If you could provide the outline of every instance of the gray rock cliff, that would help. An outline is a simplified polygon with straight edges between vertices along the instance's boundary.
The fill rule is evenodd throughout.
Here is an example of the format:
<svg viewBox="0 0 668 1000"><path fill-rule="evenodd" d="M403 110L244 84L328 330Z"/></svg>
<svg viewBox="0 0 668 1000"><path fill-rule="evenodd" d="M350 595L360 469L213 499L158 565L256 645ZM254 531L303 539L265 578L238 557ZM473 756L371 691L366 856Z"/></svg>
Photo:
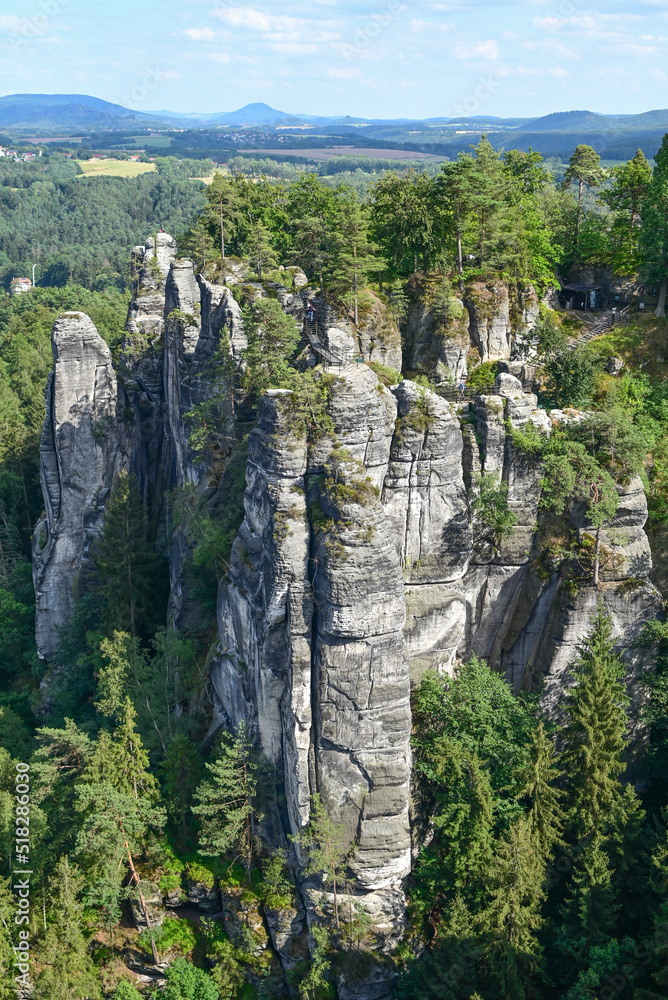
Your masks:
<svg viewBox="0 0 668 1000"><path fill-rule="evenodd" d="M500 373L492 393L456 405L407 378L388 390L359 356L397 369L401 364L399 333L378 298L357 329L298 283L245 285L252 295L272 295L303 325L308 301L316 305L316 332L305 330L300 357L326 378L328 421L307 437L295 425L291 393L272 389L263 396L249 441L243 520L217 600L217 635L209 658L214 730L246 721L275 770L279 805L263 822L263 834L284 848L307 825L315 791L355 844L348 892L368 910L383 952L395 947L404 931L404 883L410 870L411 686L430 668L449 675L471 652L487 658L517 691L542 685L547 708L557 717L572 679L568 670L598 602L603 601L630 666L630 694L638 700L637 678L649 664L631 644L645 620L662 614L662 598L651 582L652 558L645 530L648 505L639 479L621 489L618 515L603 530L602 583L596 591L586 573L574 574L571 556L539 509L541 462L521 450L512 434L532 424L543 433L578 415L545 412L510 371ZM182 532L168 527L166 491L187 484L206 500L216 494L219 458L194 446L191 411L214 402L218 453L235 437L234 386L224 385L216 361L222 350L241 371L246 340L232 273L219 285L194 274L191 262L177 259L172 238L158 233L157 244L135 250L135 286L117 373L108 348L85 314L64 314L53 327L54 368L47 389L40 465L46 513L35 530L33 567L37 602L36 634L41 657L50 658L85 581L86 567L113 482L120 468L136 473L170 561L170 622L185 628L198 610L184 569L190 552ZM403 369L430 368L443 380L464 374L472 338L482 360L508 357L513 331L536 321L537 305L531 289L513 300L506 287L482 286L436 307L432 288L415 295L409 309ZM301 897L293 911L267 919L268 930L286 970L303 957L308 928L333 904L319 884L298 879ZM505 483L516 523L510 536L495 547L471 511L483 475ZM339 979L340 999L389 998L393 978L375 966L365 980ZM558 529L575 534L585 551L592 529L575 509Z"/></svg>

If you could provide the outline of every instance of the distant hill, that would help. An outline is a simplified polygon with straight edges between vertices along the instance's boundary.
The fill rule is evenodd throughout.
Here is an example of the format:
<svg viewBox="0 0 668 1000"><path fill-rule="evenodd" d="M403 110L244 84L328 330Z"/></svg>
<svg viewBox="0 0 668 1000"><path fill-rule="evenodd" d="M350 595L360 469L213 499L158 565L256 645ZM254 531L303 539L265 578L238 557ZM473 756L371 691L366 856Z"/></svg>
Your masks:
<svg viewBox="0 0 668 1000"><path fill-rule="evenodd" d="M46 125L53 127L76 127L80 125L87 127L115 125L120 126L132 120L141 120L149 117L118 105L85 95L18 94L0 97L0 127L35 127Z"/></svg>
<svg viewBox="0 0 668 1000"><path fill-rule="evenodd" d="M534 149L544 155L568 159L579 143L591 144L605 160L629 159L640 147L650 159L654 156L668 127L668 108L636 114L602 114L586 110L563 111L536 118L503 118L479 115L468 118L435 117L427 119L374 119L347 115L327 116L288 113L257 101L238 110L214 113L178 113L165 110L140 112L87 95L16 94L0 97L0 130L14 130L18 133L51 135L90 134L96 148L117 148L118 139L105 133L143 131L145 145L151 149L149 129L187 129L185 136L173 136L171 148L175 155L210 155L214 158L239 144L237 138L227 133L248 127L267 134L255 141L261 147L273 148L276 132L287 155L299 156L299 149L310 145L402 150L432 153L452 158L468 150L484 132L496 148Z"/></svg>
<svg viewBox="0 0 668 1000"><path fill-rule="evenodd" d="M262 124L267 125L290 124L298 121L298 117L274 109L264 103L254 103L246 106L237 111L209 116L209 120L218 124L243 125L249 125Z"/></svg>
<svg viewBox="0 0 668 1000"><path fill-rule="evenodd" d="M526 127L533 132L572 131L589 131L608 128L615 119L589 111L570 111L553 113L526 123Z"/></svg>

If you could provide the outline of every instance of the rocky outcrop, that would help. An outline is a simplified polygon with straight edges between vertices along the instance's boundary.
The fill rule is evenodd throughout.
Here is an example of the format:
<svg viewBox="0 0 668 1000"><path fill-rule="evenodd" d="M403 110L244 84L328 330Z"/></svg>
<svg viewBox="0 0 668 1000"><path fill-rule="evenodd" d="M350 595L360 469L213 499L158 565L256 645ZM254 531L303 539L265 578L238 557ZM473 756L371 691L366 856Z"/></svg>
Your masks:
<svg viewBox="0 0 668 1000"><path fill-rule="evenodd" d="M80 313L65 313L54 324L52 339L54 366L46 387L46 416L40 448L41 480L46 512L35 528L33 538L33 571L36 599L36 637L39 656L51 658L57 646L57 630L70 619L75 598L82 590L82 578L86 572L91 544L102 522L105 504L120 462L117 436L114 432L117 412L117 377L112 365L111 352L87 315Z"/></svg>
<svg viewBox="0 0 668 1000"><path fill-rule="evenodd" d="M482 362L510 358L514 337L529 330L534 326L539 314L539 300L533 287L522 289L509 286L503 282L488 283L472 282L466 286L464 301L470 316L470 329L471 341L478 351Z"/></svg>
<svg viewBox="0 0 668 1000"><path fill-rule="evenodd" d="M650 581L652 559L645 531L648 505L639 479L621 489L617 516L602 532L601 586L595 590L586 568L593 530L576 508L560 521L540 514L540 458L525 450L520 431L531 425L547 436L558 423L584 419L578 412L545 412L521 386L526 371L506 362L491 393L457 405L407 378L388 389L360 358L400 367L398 331L378 297L357 328L297 282L244 284L244 296L273 295L304 329L298 365L311 365L326 391L326 412L306 435L291 391L265 392L249 439L243 524L233 545L228 574L218 592L216 641L209 657L213 727L247 725L274 769L278 795L261 820L260 832L272 847L288 848L307 824L316 791L355 845L341 906L363 906L371 920L372 949L379 957L395 949L404 931L404 881L410 869L410 684L431 669L447 675L472 652L487 658L517 691L542 685L546 707L558 717L577 649L599 600L606 606L629 667L631 695L638 699L636 680L648 663L632 644L644 621L662 615L662 600ZM117 373L108 348L84 314L64 314L53 327L54 368L47 389L41 468L46 514L34 532L34 570L39 654L49 659L85 580L91 550L115 476L122 467L138 475L160 540L170 547L170 622L186 628L198 611L184 569L190 551L181 530L165 529L164 493L184 484L206 500L215 495L226 449L239 431L237 397L226 376L230 363L243 370L246 342L241 309L229 283L243 283L242 267L208 281L176 256L172 238L158 233L157 245L136 250L135 291ZM515 300L505 286L468 286L464 304L441 284L414 295L407 322L405 370L429 370L443 381L464 373L472 336L482 360L507 357L514 332L534 322L537 308L531 289ZM313 924L329 912L334 901L318 880L297 873L296 906L264 917L286 971L303 959ZM516 526L498 545L474 511L483 476L505 484ZM338 970L338 998L384 1000L392 993L393 971L380 960L361 978L347 966ZM228 898L224 920L240 935L247 924L269 954L259 908ZM192 414L204 405L213 444L194 446ZM218 889L207 887L198 905L218 907ZM313 302L317 323L305 323L308 301Z"/></svg>
<svg viewBox="0 0 668 1000"><path fill-rule="evenodd" d="M468 356L471 345L469 329L469 315L462 301L441 281L423 276L415 276L409 287L410 294L405 325L405 338L404 369L410 372L428 373L438 383L459 380L466 376L468 368Z"/></svg>

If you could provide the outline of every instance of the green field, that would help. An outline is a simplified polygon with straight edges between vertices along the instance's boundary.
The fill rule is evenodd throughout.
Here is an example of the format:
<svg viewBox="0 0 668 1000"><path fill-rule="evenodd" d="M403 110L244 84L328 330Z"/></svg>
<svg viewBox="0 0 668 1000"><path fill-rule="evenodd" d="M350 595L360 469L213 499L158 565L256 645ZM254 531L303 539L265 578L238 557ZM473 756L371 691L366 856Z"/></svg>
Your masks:
<svg viewBox="0 0 668 1000"><path fill-rule="evenodd" d="M156 171L155 163L145 163L130 161L109 159L98 161L78 161L85 176L108 176L132 178L147 172Z"/></svg>

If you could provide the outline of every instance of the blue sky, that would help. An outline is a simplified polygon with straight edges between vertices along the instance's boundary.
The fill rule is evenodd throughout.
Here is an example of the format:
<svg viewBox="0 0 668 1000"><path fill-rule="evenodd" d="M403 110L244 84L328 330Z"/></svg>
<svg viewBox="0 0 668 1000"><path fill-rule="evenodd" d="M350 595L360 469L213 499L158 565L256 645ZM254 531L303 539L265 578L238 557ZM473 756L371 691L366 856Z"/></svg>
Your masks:
<svg viewBox="0 0 668 1000"><path fill-rule="evenodd" d="M668 106L668 0L613 0L595 5L588 0L473 0L467 2L319 0L276 3L263 0L95 0L0 0L0 92L86 93L141 110L165 109L206 112L229 111L258 100L289 112L397 117L459 116L463 113L508 116L539 115L559 110L584 109L606 112L630 113Z"/></svg>

